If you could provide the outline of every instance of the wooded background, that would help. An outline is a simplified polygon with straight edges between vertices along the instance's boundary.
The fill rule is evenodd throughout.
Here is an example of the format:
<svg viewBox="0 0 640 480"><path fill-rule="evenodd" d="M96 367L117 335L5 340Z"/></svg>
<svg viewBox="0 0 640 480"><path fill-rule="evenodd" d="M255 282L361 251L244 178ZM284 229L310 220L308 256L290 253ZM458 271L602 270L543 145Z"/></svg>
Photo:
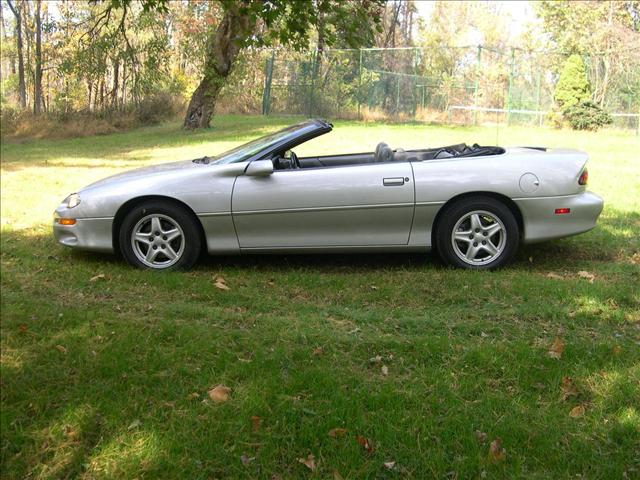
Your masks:
<svg viewBox="0 0 640 480"><path fill-rule="evenodd" d="M273 2L277 6L266 15L263 2L123 0L89 2L81 1L2 0L1 97L3 132L20 127L19 122L33 115L65 120L78 115L105 119L117 126L153 122L184 112L187 101L193 99L207 76L208 61L220 54L220 36L227 20L251 14L250 29L235 33L237 41L226 51L229 66L224 75L217 69L212 105L217 113L284 113L372 119L396 117L445 122L491 120L545 123L545 115L518 111L544 112L554 108L553 90L569 54L578 53L586 64L593 103L611 113L638 114L640 101L640 1L532 3L536 18L514 34L509 27L511 19L500 2L435 2L429 18L420 18L414 1L379 2L362 0L334 3L329 0L302 2ZM614 117L618 126L636 128L637 117ZM455 109L460 106L517 111L504 113ZM248 13L241 10L245 4L259 9ZM292 27L291 17L305 17Z"/></svg>

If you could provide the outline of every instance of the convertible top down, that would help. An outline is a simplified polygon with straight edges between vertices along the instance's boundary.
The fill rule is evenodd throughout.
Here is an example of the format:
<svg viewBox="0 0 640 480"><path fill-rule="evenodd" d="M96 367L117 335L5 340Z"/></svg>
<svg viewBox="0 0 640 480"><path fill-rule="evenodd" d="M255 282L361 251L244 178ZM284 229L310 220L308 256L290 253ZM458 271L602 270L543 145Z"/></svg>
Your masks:
<svg viewBox="0 0 640 480"><path fill-rule="evenodd" d="M187 268L193 265L204 248L211 254L229 254L261 252L425 251L434 248L447 264L464 268L485 269L503 266L513 257L519 244L542 241L582 233L593 228L604 205L601 197L586 191L588 155L577 150L530 147L506 148L463 144L413 150L393 149L385 143L378 143L373 152L299 157L292 150L304 142L332 131L332 124L316 119L296 124L238 147L220 155L138 169L101 180L67 197L55 211L54 233L60 244L80 249L121 253L130 264L150 269Z"/></svg>

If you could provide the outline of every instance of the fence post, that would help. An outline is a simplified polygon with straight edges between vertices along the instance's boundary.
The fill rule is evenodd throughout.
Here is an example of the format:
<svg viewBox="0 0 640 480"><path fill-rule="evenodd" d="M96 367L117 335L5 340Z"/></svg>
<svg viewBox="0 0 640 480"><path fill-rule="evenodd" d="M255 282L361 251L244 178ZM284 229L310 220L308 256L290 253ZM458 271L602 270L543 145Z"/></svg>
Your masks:
<svg viewBox="0 0 640 480"><path fill-rule="evenodd" d="M514 72L515 50L512 46L511 51L511 63L510 68L508 88L507 107L507 126L511 125L510 124L511 110L511 104L512 88Z"/></svg>
<svg viewBox="0 0 640 480"><path fill-rule="evenodd" d="M482 46L478 44L477 51L476 76L475 80L474 93L474 105L473 120L473 124L476 125L477 121L477 111L478 101L479 81L481 62L481 58Z"/></svg>
<svg viewBox="0 0 640 480"><path fill-rule="evenodd" d="M539 113L541 110L540 106L541 94L541 71L539 66L538 69L536 83L536 109ZM539 126L541 127L543 123L543 115L540 113L538 114L539 118Z"/></svg>
<svg viewBox="0 0 640 480"><path fill-rule="evenodd" d="M272 80L273 69L274 59L275 52L273 50L271 57L266 59L265 66L265 82L263 91L262 114L265 115L269 115L270 109L270 96Z"/></svg>
<svg viewBox="0 0 640 480"><path fill-rule="evenodd" d="M358 79L358 120L361 120L361 112L362 90L362 60L363 56L362 49L361 47L359 50L359 62L358 66L359 70Z"/></svg>
<svg viewBox="0 0 640 480"><path fill-rule="evenodd" d="M419 58L418 49L416 48L414 52L413 87L412 94L413 92L413 116L415 120L418 108L418 94L417 90L418 72L418 68Z"/></svg>
<svg viewBox="0 0 640 480"><path fill-rule="evenodd" d="M315 49L312 53L312 68L311 75L312 73L311 85L311 89L309 99L309 117L313 116L314 97L315 89L315 83L317 72L317 52Z"/></svg>

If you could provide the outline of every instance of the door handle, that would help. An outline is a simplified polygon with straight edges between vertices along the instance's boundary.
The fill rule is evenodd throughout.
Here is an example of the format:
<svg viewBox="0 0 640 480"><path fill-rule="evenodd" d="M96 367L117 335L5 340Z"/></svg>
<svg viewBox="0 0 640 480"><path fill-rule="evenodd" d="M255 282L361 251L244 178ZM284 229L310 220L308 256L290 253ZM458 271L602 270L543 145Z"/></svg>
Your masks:
<svg viewBox="0 0 640 480"><path fill-rule="evenodd" d="M388 177L383 179L383 185L386 186L400 186L404 185L405 181L404 177Z"/></svg>

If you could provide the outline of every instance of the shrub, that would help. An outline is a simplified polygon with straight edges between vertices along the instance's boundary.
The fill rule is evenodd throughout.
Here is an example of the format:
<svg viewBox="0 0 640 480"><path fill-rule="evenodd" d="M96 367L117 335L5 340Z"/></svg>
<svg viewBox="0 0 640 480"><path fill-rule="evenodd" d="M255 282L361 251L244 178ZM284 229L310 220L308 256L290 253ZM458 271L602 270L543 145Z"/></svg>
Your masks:
<svg viewBox="0 0 640 480"><path fill-rule="evenodd" d="M4 137L4 136L12 134L16 131L20 115L19 111L11 107L3 104L1 109L0 107L0 136Z"/></svg>
<svg viewBox="0 0 640 480"><path fill-rule="evenodd" d="M161 92L145 98L135 107L135 113L136 117L141 124L153 124L174 117L180 109L175 97L165 92Z"/></svg>
<svg viewBox="0 0 640 480"><path fill-rule="evenodd" d="M574 54L569 57L564 66L554 92L554 100L562 111L573 106L589 100L591 96L590 89L583 60L579 55Z"/></svg>
<svg viewBox="0 0 640 480"><path fill-rule="evenodd" d="M603 126L611 124L613 120L611 116L597 105L590 101L585 101L569 107L563 110L563 116L569 123L574 130L590 130L594 131Z"/></svg>

